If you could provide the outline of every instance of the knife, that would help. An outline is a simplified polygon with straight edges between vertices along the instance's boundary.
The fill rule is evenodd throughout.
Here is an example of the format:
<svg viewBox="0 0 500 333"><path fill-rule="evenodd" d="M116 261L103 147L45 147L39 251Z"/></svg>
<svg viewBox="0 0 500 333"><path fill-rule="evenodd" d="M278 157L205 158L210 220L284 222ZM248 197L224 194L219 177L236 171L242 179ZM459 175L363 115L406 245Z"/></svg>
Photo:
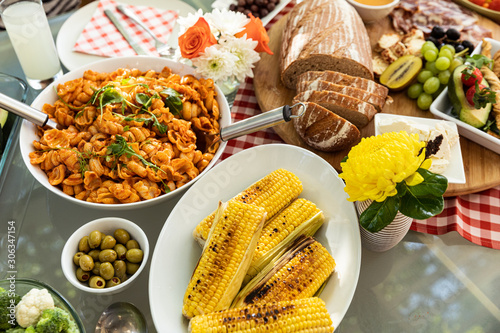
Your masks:
<svg viewBox="0 0 500 333"><path fill-rule="evenodd" d="M105 8L104 12L106 15L122 35L125 39L138 55L150 55L135 41L134 41L125 28L111 10Z"/></svg>

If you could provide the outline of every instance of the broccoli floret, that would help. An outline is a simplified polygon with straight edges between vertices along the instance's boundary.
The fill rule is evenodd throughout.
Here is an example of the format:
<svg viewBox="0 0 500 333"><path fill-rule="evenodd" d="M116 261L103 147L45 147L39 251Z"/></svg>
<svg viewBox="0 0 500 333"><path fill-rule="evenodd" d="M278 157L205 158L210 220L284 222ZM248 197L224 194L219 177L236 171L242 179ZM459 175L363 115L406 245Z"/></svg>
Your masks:
<svg viewBox="0 0 500 333"><path fill-rule="evenodd" d="M67 312L57 307L52 309L47 309L43 311L39 321L36 325L36 333L58 333L68 329L70 325L70 318Z"/></svg>
<svg viewBox="0 0 500 333"><path fill-rule="evenodd" d="M0 302L0 330L6 330L15 327L15 325L12 325L8 322L13 319L10 316L10 311L18 304L21 299L21 297L17 295L10 297L8 292L4 288L0 288ZM10 302L12 298L13 302Z"/></svg>

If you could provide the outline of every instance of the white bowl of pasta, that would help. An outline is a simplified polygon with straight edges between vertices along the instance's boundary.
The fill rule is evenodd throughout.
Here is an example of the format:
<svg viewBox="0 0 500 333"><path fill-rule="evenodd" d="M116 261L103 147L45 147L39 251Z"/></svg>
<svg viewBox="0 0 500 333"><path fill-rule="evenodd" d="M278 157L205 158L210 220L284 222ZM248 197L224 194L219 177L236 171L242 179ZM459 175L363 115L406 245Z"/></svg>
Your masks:
<svg viewBox="0 0 500 333"><path fill-rule="evenodd" d="M59 124L57 129L42 129L25 120L22 125L20 135L20 149L25 164L33 176L50 191L77 204L102 209L117 209L143 207L156 204L183 192L216 163L226 146L225 141L208 151L196 146L198 136L203 132L214 133L231 123L230 109L223 93L211 80L197 79L192 67L162 58L138 56L107 59L83 66L66 74L42 91L31 105L49 114Z"/></svg>

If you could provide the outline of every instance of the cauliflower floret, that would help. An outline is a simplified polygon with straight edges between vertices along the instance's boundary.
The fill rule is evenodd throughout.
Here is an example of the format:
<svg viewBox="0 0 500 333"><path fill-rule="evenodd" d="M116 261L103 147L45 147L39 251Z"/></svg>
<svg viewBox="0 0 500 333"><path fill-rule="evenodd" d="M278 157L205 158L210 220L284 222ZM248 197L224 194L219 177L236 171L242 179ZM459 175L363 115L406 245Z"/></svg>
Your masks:
<svg viewBox="0 0 500 333"><path fill-rule="evenodd" d="M28 293L23 296L21 300L16 307L16 319L18 323L21 327L25 328L36 325L40 317L43 310L48 309L54 309L54 302L52 297L46 289L40 289L32 288Z"/></svg>

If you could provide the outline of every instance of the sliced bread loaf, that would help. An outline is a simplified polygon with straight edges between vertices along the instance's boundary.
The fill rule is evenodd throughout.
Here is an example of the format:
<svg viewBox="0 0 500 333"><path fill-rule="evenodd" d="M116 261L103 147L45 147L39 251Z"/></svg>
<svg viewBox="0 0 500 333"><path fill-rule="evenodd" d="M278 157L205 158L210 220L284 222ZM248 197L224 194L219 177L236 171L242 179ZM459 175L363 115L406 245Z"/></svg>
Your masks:
<svg viewBox="0 0 500 333"><path fill-rule="evenodd" d="M321 80L340 85L348 86L357 88L379 96L385 99L387 96L389 91L387 87L377 83L375 81L362 78L358 77L351 76L346 74L333 71L309 71L299 76L298 80L298 84L303 81L312 81Z"/></svg>
<svg viewBox="0 0 500 333"><path fill-rule="evenodd" d="M300 137L310 146L321 151L330 152L346 149L356 144L360 141L360 132L356 126L317 104L306 102L306 112L300 117L294 118L293 123L296 130Z"/></svg>
<svg viewBox="0 0 500 333"><path fill-rule="evenodd" d="M282 83L290 89L295 89L298 76L305 72L313 70L333 70L369 79L373 79L370 41L365 26L355 9L344 0L305 0L294 8L289 14L283 34L280 63Z"/></svg>
<svg viewBox="0 0 500 333"><path fill-rule="evenodd" d="M378 95L353 87L336 84L321 80L316 80L314 81L299 81L297 84L297 93L299 94L303 92L311 90L316 91L332 91L349 96L359 99L372 105L378 110L376 111L381 111L385 104L386 99Z"/></svg>
<svg viewBox="0 0 500 333"><path fill-rule="evenodd" d="M309 90L295 96L294 101L307 102L315 103L331 111L352 123L359 128L366 126L371 120L377 112L374 106L355 98L346 95L331 91L313 91Z"/></svg>

